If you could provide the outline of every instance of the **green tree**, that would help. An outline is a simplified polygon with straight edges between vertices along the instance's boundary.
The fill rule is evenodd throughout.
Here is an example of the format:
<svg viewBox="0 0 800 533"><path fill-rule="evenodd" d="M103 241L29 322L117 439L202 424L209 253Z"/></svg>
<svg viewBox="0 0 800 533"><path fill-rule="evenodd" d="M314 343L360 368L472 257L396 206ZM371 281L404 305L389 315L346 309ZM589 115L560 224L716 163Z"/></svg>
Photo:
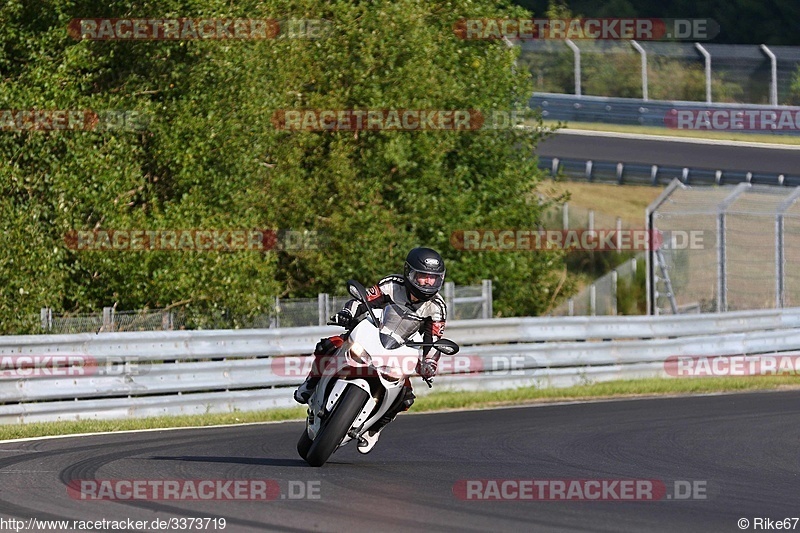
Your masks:
<svg viewBox="0 0 800 533"><path fill-rule="evenodd" d="M406 251L417 244L441 249L448 263L449 279L461 284L493 278L498 314L534 314L546 308L563 261L560 254L456 251L449 242L452 231L473 228L535 227L544 207L528 200L541 176L531 155L542 134L513 129L466 132L290 132L277 130L270 121L277 110L378 108L516 110L525 115L532 86L529 71L513 68L519 53L496 41L464 41L453 35L453 24L461 17L531 16L522 9L487 1L324 2L317 0L228 3L221 0L112 1L99 8L91 0L47 0L34 4L13 0L0 7L0 101L3 109L133 109L150 118L140 131L0 132L0 327L5 333L27 329L40 307L51 306L58 312L88 311L116 303L120 310L181 304L200 317L221 310L242 316L264 312L276 295L294 297L341 291L345 280L352 277L368 282L400 268ZM310 18L331 20L330 32L322 39L280 39L265 41L78 41L67 35L67 25L75 17L209 17ZM316 251L239 252L88 252L69 249L63 236L72 229L181 229L284 228L325 233L326 247Z"/></svg>

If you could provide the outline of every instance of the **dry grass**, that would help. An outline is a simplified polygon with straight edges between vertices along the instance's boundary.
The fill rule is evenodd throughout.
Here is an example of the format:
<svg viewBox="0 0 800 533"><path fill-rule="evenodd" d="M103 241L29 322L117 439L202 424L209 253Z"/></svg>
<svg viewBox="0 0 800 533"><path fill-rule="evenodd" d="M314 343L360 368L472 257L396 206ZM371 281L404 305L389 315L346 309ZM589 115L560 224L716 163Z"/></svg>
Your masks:
<svg viewBox="0 0 800 533"><path fill-rule="evenodd" d="M620 217L632 227L644 228L645 208L663 191L662 187L634 185L623 185L565 181L558 182L548 179L539 186L538 192L548 197L555 197L566 192L570 193L569 205L586 210L593 209L596 213L610 217Z"/></svg>

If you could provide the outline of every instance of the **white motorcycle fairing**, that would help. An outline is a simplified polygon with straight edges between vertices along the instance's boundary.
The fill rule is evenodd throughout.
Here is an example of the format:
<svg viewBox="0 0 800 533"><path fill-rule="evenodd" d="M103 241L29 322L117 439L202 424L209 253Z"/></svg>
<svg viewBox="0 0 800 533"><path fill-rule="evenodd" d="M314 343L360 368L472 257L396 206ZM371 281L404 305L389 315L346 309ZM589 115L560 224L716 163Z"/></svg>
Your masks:
<svg viewBox="0 0 800 533"><path fill-rule="evenodd" d="M360 322L350 333L349 337L337 351L333 369L329 366L323 374L309 402L309 414L307 426L308 437L312 440L316 438L324 417L333 412L338 401L344 394L347 387L360 387L370 396L339 446L359 437L389 410L401 393L407 376L413 375L414 369L410 362L416 362L422 353L421 349L408 347L404 345L389 350L383 346L377 329L368 318ZM360 364L347 353L357 343L370 357L372 362L388 363L379 366L395 368L394 376L403 376L398 379L388 379L371 364ZM349 367L356 368L358 377L341 376ZM422 335L416 332L409 340L422 341ZM377 308L374 312L380 323L383 311ZM359 377L368 373L371 366L374 371L370 377Z"/></svg>

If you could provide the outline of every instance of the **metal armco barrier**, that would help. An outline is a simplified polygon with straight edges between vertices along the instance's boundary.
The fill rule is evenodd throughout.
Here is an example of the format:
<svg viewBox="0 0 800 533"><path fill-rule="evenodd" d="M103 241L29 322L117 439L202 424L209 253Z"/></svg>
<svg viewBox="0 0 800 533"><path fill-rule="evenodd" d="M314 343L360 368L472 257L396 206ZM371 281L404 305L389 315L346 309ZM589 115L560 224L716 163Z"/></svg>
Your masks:
<svg viewBox="0 0 800 533"><path fill-rule="evenodd" d="M334 327L307 327L286 329L144 332L0 337L0 423L116 418L256 410L297 405L292 398L293 388L305 378L304 366L319 338L342 331ZM512 318L451 321L445 334L463 346L454 359L467 365L449 364L444 355L433 390L491 390L524 386L555 387L605 380L665 376L664 361L671 356L702 356L780 353L800 349L800 308L792 309L669 316ZM13 362L34 355L40 363L48 357L73 358L90 363L69 374L30 375L31 368L16 369ZM429 391L418 383L414 389L421 395Z"/></svg>
<svg viewBox="0 0 800 533"><path fill-rule="evenodd" d="M771 174L765 173L704 168L646 164L615 161L589 160L540 156L538 157L538 168L549 171L553 178L561 174L572 179L603 183L630 184L665 186L676 179L687 185L721 185L747 183L755 185L765 185L795 187L800 186L800 175Z"/></svg>
<svg viewBox="0 0 800 533"><path fill-rule="evenodd" d="M664 121L673 110L713 111L718 110L752 110L775 111L779 107L759 104L715 103L684 101L648 100L629 98L607 97L535 92L529 101L529 107L541 109L544 120L553 120L661 127L666 128L670 120ZM790 128L772 130L764 134L775 134L796 135L800 133L799 129ZM789 111L793 117L800 110L799 106L779 106L781 110Z"/></svg>

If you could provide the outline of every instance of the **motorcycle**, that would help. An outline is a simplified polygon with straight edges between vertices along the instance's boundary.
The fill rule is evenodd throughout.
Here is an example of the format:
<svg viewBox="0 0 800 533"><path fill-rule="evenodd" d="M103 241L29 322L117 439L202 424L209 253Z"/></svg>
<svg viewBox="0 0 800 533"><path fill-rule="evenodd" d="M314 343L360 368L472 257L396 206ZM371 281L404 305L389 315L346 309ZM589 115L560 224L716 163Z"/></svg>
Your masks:
<svg viewBox="0 0 800 533"><path fill-rule="evenodd" d="M421 319L410 310L393 303L387 305L382 309L372 309L368 304L366 289L358 281L350 280L347 284L348 292L367 307L367 315L345 336L345 340L328 361L310 399L306 427L297 444L297 452L310 466L321 467L337 449L353 440L357 440L400 399L406 379L416 372L416 365L425 348L433 348L446 355L455 355L460 347L451 340L443 339L433 342L424 342L420 331ZM430 388L432 381L425 379Z"/></svg>

